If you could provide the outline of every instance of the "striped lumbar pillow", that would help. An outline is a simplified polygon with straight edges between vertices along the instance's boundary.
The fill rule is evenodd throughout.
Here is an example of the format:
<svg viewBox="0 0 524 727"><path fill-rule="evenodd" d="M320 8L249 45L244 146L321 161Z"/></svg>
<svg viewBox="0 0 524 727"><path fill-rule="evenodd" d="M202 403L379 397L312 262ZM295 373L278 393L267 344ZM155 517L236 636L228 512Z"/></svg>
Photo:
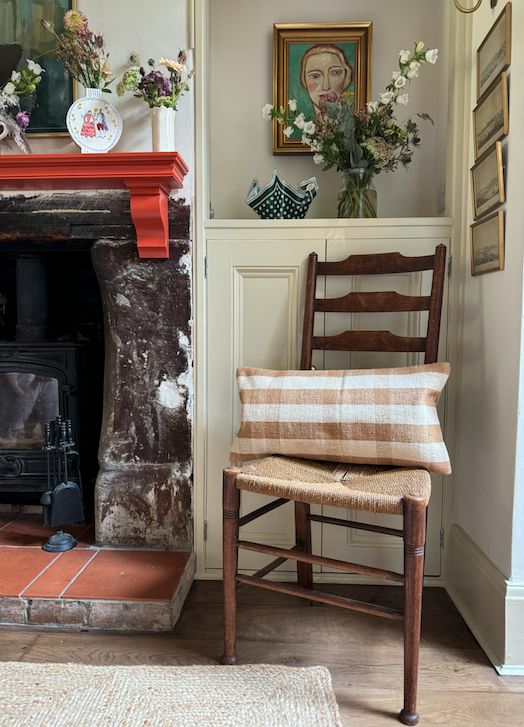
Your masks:
<svg viewBox="0 0 524 727"><path fill-rule="evenodd" d="M237 379L242 407L241 426L230 453L230 462L243 462L274 454L321 460L368 464L382 464L424 468L440 474L450 474L450 461L442 436L436 405L450 372L449 363L408 367L364 370L298 371L278 371L250 368L238 368Z"/></svg>

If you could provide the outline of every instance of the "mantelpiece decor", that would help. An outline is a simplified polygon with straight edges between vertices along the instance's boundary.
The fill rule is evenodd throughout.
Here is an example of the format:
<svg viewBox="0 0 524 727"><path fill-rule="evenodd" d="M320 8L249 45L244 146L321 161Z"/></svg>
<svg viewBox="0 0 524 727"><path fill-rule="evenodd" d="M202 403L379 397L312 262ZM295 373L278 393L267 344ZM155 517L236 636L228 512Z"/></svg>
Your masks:
<svg viewBox="0 0 524 727"><path fill-rule="evenodd" d="M107 155L75 154L43 155L6 155L0 157L0 187L2 191L100 189L130 189L132 219L136 229L138 253L141 258L169 258L168 237L168 198L170 190L181 188L188 168L179 153L175 152L157 153L115 153Z"/></svg>

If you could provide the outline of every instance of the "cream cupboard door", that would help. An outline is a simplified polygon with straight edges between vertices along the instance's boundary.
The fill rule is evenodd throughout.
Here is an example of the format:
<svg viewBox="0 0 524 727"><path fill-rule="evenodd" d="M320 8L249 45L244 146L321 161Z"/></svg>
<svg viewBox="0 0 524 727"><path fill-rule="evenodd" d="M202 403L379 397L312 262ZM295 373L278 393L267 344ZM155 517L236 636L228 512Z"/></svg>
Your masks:
<svg viewBox="0 0 524 727"><path fill-rule="evenodd" d="M207 249L208 272L207 289L208 339L207 469L206 504L207 538L205 544L206 572L222 568L222 471L229 463L229 451L240 422L240 406L235 375L238 366L249 366L281 370L299 368L301 329L308 254L315 252L324 260L325 240L281 240L259 240L209 241ZM295 543L292 504L287 504L242 528L241 537L280 547L292 547ZM249 571L257 570L268 562L267 556L242 550L240 554L240 568ZM252 493L242 493L242 515L268 502L268 498ZM283 569L296 572L296 566L288 561Z"/></svg>
<svg viewBox="0 0 524 727"><path fill-rule="evenodd" d="M234 373L239 365L282 370L299 367L307 258L310 252L317 252L320 260L339 261L351 254L398 251L406 255L432 254L439 241L449 245L448 238L381 239L320 239L213 240L208 242L208 311L208 369L206 521L205 563L207 574L220 573L222 561L221 524L222 468L228 465L230 445L239 426L240 406ZM399 571L403 569L402 539L368 532L312 523L314 552L327 556ZM360 314L351 321L348 314L316 315L316 335L338 333L349 328L390 330L400 335L418 335L418 330L425 330L427 313ZM314 364L317 368L363 368L412 365L423 361L420 354L315 352ZM241 538L282 547L294 546L293 511L290 503L242 528ZM433 491L429 511L425 575L440 575L440 540L442 497L442 476L432 476ZM389 288L407 295L425 295L429 294L430 272L391 276ZM371 522L402 528L400 516L377 516L324 507L324 515ZM241 550L239 567L248 573L268 563L268 556ZM383 289L384 277L363 276L353 280L353 290ZM327 280L327 298L348 293L348 280L329 276ZM269 501L264 496L242 493L242 515ZM356 579L340 572L329 572L325 570L315 577L325 581ZM446 306L444 302L440 343L444 353L446 336ZM297 569L289 560L280 570L282 578L291 577ZM439 404L440 417L443 422L444 395ZM438 360L446 360L443 352Z"/></svg>

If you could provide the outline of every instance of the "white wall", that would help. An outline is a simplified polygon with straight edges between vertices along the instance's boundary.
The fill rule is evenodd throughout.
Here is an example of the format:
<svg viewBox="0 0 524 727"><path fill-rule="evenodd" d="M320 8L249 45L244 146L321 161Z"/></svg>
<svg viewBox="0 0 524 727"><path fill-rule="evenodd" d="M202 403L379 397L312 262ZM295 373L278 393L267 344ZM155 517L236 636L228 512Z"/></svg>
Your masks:
<svg viewBox="0 0 524 727"><path fill-rule="evenodd" d="M213 0L210 4L210 53L209 57L211 132L211 202L217 218L256 218L256 214L244 203L253 177L257 178L262 186L269 182L274 168L292 185L315 175L321 190L309 209L308 217L336 217L336 196L340 186L340 178L336 171L323 172L310 158L272 156L272 125L262 119L261 108L272 99L272 24L286 22L373 21L373 99L377 97L390 80L392 71L398 67L399 49L411 49L416 41L424 40L428 48L445 48L445 3L432 0L352 0L331 0L321 3L311 0ZM410 103L407 108L399 107L398 122L413 113L428 112L436 122L435 128L428 122L421 122L422 147L415 152L411 169L379 175L376 180L380 217L431 216L436 214L437 189L444 183L447 108L446 57L444 52L435 66L424 67L409 89Z"/></svg>
<svg viewBox="0 0 524 727"><path fill-rule="evenodd" d="M148 104L135 98L129 93L121 99L116 95L116 84L129 64L126 59L131 51L137 52L145 65L148 58L175 58L180 48L188 48L188 0L148 0L147 4L135 0L78 0L78 9L86 14L92 29L103 34L110 54L110 62L117 77L111 86L112 92L106 99L118 109L122 116L124 125L122 136L114 152L152 151ZM192 92L182 96L178 104L176 120L176 147L190 168L184 182L183 196L191 196L194 185L194 117ZM77 153L78 147L67 138L55 138L33 139L29 138L33 153ZM192 53L188 53L188 67L192 62Z"/></svg>
<svg viewBox="0 0 524 727"><path fill-rule="evenodd" d="M509 578L524 575L522 556L524 552L524 469L521 403L522 389L519 384L522 373L521 340L523 297L523 273L524 181L522 176L524 149L524 99L511 79L519 79L524 69L524 46L518 41L524 27L524 5L513 1L513 34L512 63L508 72L510 91L510 135L503 143L507 201L504 206L506 222L505 243L505 270L474 277L465 271L464 341L462 381L462 440L457 521L497 567ZM476 50L503 8L502 2L493 11L486 2L471 18L473 34L471 68L472 80L475 74ZM476 105L476 90L473 82L467 117ZM469 135L469 168L474 164L472 130ZM470 189L468 209L468 227L473 222ZM469 236L462 239L462 244L469 246ZM517 452L517 431L521 445Z"/></svg>

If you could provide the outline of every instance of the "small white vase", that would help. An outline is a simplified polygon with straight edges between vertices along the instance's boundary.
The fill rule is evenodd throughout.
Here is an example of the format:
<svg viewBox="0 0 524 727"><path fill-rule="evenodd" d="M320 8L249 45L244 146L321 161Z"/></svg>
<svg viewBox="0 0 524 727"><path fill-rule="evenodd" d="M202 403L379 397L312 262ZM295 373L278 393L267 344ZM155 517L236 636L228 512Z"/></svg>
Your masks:
<svg viewBox="0 0 524 727"><path fill-rule="evenodd" d="M166 152L175 151L175 109L164 107L152 107L150 111L152 130L152 140L153 152Z"/></svg>
<svg viewBox="0 0 524 727"><path fill-rule="evenodd" d="M117 143L122 133L122 119L116 110L103 96L101 89L86 89L86 96L79 99L73 103L68 112L66 119L66 124L71 137L80 148L82 153L105 153L111 150Z"/></svg>

